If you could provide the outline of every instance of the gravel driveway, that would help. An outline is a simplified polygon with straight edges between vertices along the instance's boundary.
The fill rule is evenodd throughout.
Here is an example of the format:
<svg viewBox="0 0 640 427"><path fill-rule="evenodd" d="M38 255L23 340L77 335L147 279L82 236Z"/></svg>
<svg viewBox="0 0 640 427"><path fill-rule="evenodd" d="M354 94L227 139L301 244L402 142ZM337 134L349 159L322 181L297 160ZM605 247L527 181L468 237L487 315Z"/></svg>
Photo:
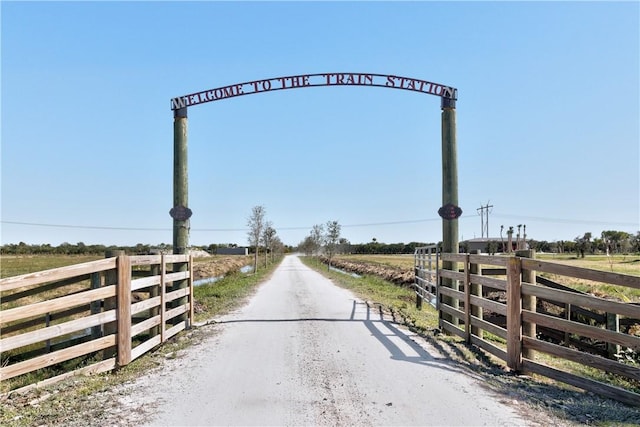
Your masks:
<svg viewBox="0 0 640 427"><path fill-rule="evenodd" d="M510 426L529 424L512 407L483 387L481 381L442 357L434 348L410 332L384 318L377 308L371 307L306 266L295 256L287 256L268 281L261 286L245 307L220 319L203 342L189 349L167 369L156 371L134 383L126 399L137 403L146 402L154 408L146 422L148 426L243 425L472 425Z"/></svg>

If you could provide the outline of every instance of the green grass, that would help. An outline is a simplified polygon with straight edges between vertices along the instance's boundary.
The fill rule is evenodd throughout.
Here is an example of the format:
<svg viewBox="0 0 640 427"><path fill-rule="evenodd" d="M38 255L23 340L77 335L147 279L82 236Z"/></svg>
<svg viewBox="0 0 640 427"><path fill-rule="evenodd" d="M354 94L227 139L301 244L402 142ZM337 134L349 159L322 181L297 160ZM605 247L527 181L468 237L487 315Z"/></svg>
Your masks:
<svg viewBox="0 0 640 427"><path fill-rule="evenodd" d="M196 311L195 318L195 322L201 322L221 313L227 312L239 306L255 290L256 286L266 279L270 275L280 262L282 258L278 258L265 269L264 264L260 265L256 274L251 273L245 274L238 272L227 275L222 279L212 284L198 286L194 288L194 296L198 310Z"/></svg>
<svg viewBox="0 0 640 427"><path fill-rule="evenodd" d="M609 256L603 255L586 255L585 258L579 258L574 254L536 254L536 259L556 262L569 265L603 271L607 271L612 272L630 275L640 276L640 254L618 255L618 254Z"/></svg>
<svg viewBox="0 0 640 427"><path fill-rule="evenodd" d="M322 264L317 258L307 257L299 257L305 264L329 278L337 285L350 290L361 299L375 302L380 304L394 315L400 317L409 325L420 331L432 330L438 327L438 312L430 305L424 302L420 311L416 307L416 295L412 289L396 285L375 276L367 275L357 278L338 272L327 270L326 265Z"/></svg>
<svg viewBox="0 0 640 427"><path fill-rule="evenodd" d="M336 258L353 262L364 263L372 265L385 266L395 268L399 268L413 271L414 265L414 256L410 254L388 255L377 255L373 254L369 255L358 255L351 254L347 255L336 255Z"/></svg>
<svg viewBox="0 0 640 427"><path fill-rule="evenodd" d="M98 256L81 256L59 255L35 255L13 256L4 255L0 257L0 278L10 277L72 265L96 260L105 258Z"/></svg>

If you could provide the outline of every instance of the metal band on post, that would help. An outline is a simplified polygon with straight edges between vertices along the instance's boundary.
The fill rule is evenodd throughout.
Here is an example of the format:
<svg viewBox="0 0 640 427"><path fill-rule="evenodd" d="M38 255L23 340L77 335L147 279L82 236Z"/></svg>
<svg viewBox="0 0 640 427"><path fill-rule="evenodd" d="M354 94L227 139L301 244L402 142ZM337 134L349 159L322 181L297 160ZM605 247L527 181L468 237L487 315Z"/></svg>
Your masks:
<svg viewBox="0 0 640 427"><path fill-rule="evenodd" d="M441 108L442 110L447 109L455 109L456 107L456 99L451 98L441 97Z"/></svg>

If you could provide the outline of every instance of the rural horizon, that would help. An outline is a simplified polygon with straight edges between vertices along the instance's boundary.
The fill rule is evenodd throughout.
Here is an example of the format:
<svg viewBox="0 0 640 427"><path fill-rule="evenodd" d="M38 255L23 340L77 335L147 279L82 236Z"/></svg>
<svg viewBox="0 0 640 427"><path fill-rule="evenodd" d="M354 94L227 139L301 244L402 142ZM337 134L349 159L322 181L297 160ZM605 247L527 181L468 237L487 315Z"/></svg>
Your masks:
<svg viewBox="0 0 640 427"><path fill-rule="evenodd" d="M518 233L518 228L514 227L512 238L514 242L522 239L531 248L539 252L562 253L576 252L580 244L588 244L587 254L593 254L606 252L607 245L613 253L640 253L640 230L633 233L616 230L604 230L598 234L587 232L572 239L545 240L532 238L527 234L526 239L523 232ZM172 248L171 242L137 242L133 244L118 244L80 240L76 242L66 241L54 244L46 242L31 243L23 241L4 243L0 244L0 254L4 255L19 254L43 254L59 252L76 253L97 253L104 250L115 249L127 249L132 251L143 252L152 249L166 250ZM409 246L441 244L441 240L382 241L374 237L367 242L352 242L345 235L341 234L343 248L354 248L373 245L383 252L401 253L400 247L404 247L406 254ZM216 247L255 247L246 240L238 242L210 242L202 244L191 243L189 249L201 249L214 252ZM492 242L505 243L509 240L506 227L501 237L492 235L485 239ZM296 250L304 245L304 238L296 243L282 242L286 250ZM465 251L467 242L478 237L467 239L460 239L460 251Z"/></svg>

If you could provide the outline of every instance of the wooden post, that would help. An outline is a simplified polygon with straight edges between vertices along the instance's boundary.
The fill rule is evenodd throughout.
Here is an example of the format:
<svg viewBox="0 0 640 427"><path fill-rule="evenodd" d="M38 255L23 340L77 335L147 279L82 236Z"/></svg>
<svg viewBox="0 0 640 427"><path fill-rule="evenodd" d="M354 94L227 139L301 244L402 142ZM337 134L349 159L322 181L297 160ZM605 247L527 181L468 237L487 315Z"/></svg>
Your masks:
<svg viewBox="0 0 640 427"><path fill-rule="evenodd" d="M164 254L161 257L160 271L161 276L160 285L160 328L161 342L165 342L166 318L166 310L167 310L165 301L166 289L166 266Z"/></svg>
<svg viewBox="0 0 640 427"><path fill-rule="evenodd" d="M188 173L187 150L187 108L185 107L180 109L174 110L174 192L173 196L174 208L181 211L173 214L173 254L186 254L188 249L189 241L190 211L188 211ZM173 272L183 272L188 271L189 263L174 263L173 268ZM180 289L187 288L189 284L188 280L180 280L173 283L172 289ZM181 297L172 306L177 307L188 303L187 297ZM186 321L188 316L186 312L176 318L174 322Z"/></svg>
<svg viewBox="0 0 640 427"><path fill-rule="evenodd" d="M569 303L565 303L565 318L567 321L571 321L571 315L572 305ZM570 333L567 331L565 331L564 336L564 344L566 347L570 347Z"/></svg>
<svg viewBox="0 0 640 427"><path fill-rule="evenodd" d="M522 330L521 313L522 309L521 288L521 266L520 259L515 257L509 257L507 267L507 289L506 293L507 305L507 366L516 372L521 370L522 362Z"/></svg>
<svg viewBox="0 0 640 427"><path fill-rule="evenodd" d="M160 286L164 286L161 282L159 286L154 286L150 289L150 293L149 297L152 298L160 296ZM151 265L151 276L160 276L160 265ZM154 337L160 333L160 326L155 326L150 329L150 338ZM160 306L150 309L150 317L154 317L160 315Z"/></svg>
<svg viewBox="0 0 640 427"><path fill-rule="evenodd" d="M188 323L187 328L191 328L195 320L194 318L195 306L194 285L193 262L193 257L194 256L190 255L189 260L189 277L188 281L189 285L189 318L187 319Z"/></svg>
<svg viewBox="0 0 640 427"><path fill-rule="evenodd" d="M45 327L49 327L50 325L51 319L51 315L50 313L46 313L45 318ZM45 346L47 348L45 349L46 353L50 353L51 351L51 340L47 338Z"/></svg>
<svg viewBox="0 0 640 427"><path fill-rule="evenodd" d="M471 295L482 297L482 285L471 282L470 290ZM483 319L483 310L481 306L471 305L471 313L475 318ZM469 265L470 275L480 275L482 274L480 265L474 263ZM471 328L471 334L476 336L483 339L483 329L473 326ZM480 254L482 252L480 250L476 250L476 254Z"/></svg>
<svg viewBox="0 0 640 427"><path fill-rule="evenodd" d="M90 285L91 289L99 289L102 285L102 277L101 273L97 272L91 274L90 279ZM102 304L100 300L96 301L92 301L90 304L90 311L92 315L100 313L102 309ZM102 337L102 329L100 325L91 327L91 334L92 340Z"/></svg>
<svg viewBox="0 0 640 427"><path fill-rule="evenodd" d="M608 330L616 332L620 332L620 328L619 315L615 313L606 313L606 326ZM620 345L607 342L607 351L609 358L614 359L616 355L620 352Z"/></svg>
<svg viewBox="0 0 640 427"><path fill-rule="evenodd" d="M536 313L537 297L529 295L524 295L522 298L522 309ZM536 339L537 334L537 328L535 323L525 322L524 321L522 333L525 336ZM522 282L536 285L536 274L534 270L528 270L522 269ZM529 249L527 250L520 250L516 252L516 256L533 259L537 258L535 250ZM525 347L523 350L523 357L533 360L535 356L535 351Z"/></svg>
<svg viewBox="0 0 640 427"><path fill-rule="evenodd" d="M422 273L424 269L423 255L420 249L417 249L414 255L414 272L415 280L416 288L415 286L416 298L416 308L421 311L422 307L422 301L424 296L424 292L418 288L420 286L424 287L424 283L417 278L424 278Z"/></svg>
<svg viewBox="0 0 640 427"><path fill-rule="evenodd" d="M457 162L457 144L455 100L442 97L441 102L442 112L441 116L442 134L442 195L443 207L449 205L458 206L458 185ZM442 253L459 254L458 227L458 219L443 219L442 225L443 230ZM443 296L443 301L455 309L459 309L459 299ZM446 261L443 265L443 269L458 271L458 266L456 262ZM443 285L457 290L457 281L447 278L443 280ZM449 315L443 314L443 318L456 325L458 324L458 319Z"/></svg>
<svg viewBox="0 0 640 427"><path fill-rule="evenodd" d="M118 282L118 270L117 266L115 270L106 270L104 278L104 286L116 286ZM113 335L117 333L117 326L116 322L111 322L103 325L103 336ZM117 305L116 297L111 297L109 298L105 298L103 311L108 311L116 309ZM121 250L110 250L105 252L105 258L119 257L125 255L125 252ZM103 359L108 359L116 355L116 348L110 347L105 349L103 355Z"/></svg>
<svg viewBox="0 0 640 427"><path fill-rule="evenodd" d="M187 145L187 107L174 110L174 165L173 198L173 208L181 207L188 208L188 178ZM173 224L173 254L185 254L188 246L189 218L184 219L185 215L171 215L174 217Z"/></svg>
<svg viewBox="0 0 640 427"><path fill-rule="evenodd" d="M414 270L415 280L416 284L415 288L416 296L416 309L421 310L422 308L422 304L423 296L424 292L419 289L418 286L423 286L422 282L417 279L422 276L421 272L418 267L415 267Z"/></svg>
<svg viewBox="0 0 640 427"><path fill-rule="evenodd" d="M470 293L471 295L470 286L470 269L469 254L466 254L466 259L464 267L465 278L464 283L464 296L465 294L464 309L465 316L464 323L464 327L465 335L467 343L471 343L471 331L470 327L471 321L471 312Z"/></svg>
<svg viewBox="0 0 640 427"><path fill-rule="evenodd" d="M120 255L117 259L118 282L117 283L117 323L118 327L117 336L117 365L120 367L124 366L131 362L131 271L130 258L124 255Z"/></svg>

